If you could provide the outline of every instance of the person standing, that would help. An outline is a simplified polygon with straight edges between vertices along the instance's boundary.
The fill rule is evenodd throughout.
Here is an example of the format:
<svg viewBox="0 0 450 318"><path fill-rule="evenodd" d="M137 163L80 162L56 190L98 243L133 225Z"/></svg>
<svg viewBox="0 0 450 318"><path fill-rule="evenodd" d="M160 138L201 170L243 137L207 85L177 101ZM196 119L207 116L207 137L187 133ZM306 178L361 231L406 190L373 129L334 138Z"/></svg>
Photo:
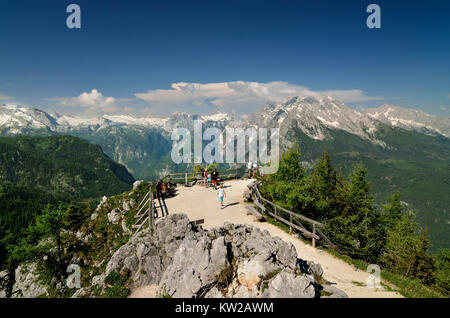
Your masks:
<svg viewBox="0 0 450 318"><path fill-rule="evenodd" d="M221 184L219 188L218 192L220 207L222 210L224 207L223 202L224 198L226 195L225 191L223 187L223 184Z"/></svg>
<svg viewBox="0 0 450 318"><path fill-rule="evenodd" d="M208 177L208 171L206 167L203 172L204 186L207 187Z"/></svg>
<svg viewBox="0 0 450 318"><path fill-rule="evenodd" d="M249 161L247 166L248 170L248 178L250 179L252 175L252 171L253 163L250 161Z"/></svg>
<svg viewBox="0 0 450 318"><path fill-rule="evenodd" d="M212 183L214 187L214 190L218 189L217 188L218 183L218 179L219 173L215 167L212 173L211 172L211 177Z"/></svg>
<svg viewBox="0 0 450 318"><path fill-rule="evenodd" d="M160 216L168 215L168 211L167 207L165 203L165 198L163 190L164 185L162 179L159 179L158 183L157 181L156 190L157 198L160 206L162 215Z"/></svg>

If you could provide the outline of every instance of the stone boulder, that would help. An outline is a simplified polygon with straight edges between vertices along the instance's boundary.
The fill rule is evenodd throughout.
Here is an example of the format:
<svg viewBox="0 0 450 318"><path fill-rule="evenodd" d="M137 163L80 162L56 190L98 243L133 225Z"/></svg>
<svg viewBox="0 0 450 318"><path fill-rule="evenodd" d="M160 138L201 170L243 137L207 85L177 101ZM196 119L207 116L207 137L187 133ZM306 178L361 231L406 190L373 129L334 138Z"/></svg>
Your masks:
<svg viewBox="0 0 450 318"><path fill-rule="evenodd" d="M98 205L95 211L99 211L102 207L105 202L106 204L107 198L106 196L103 196L101 201Z"/></svg>
<svg viewBox="0 0 450 318"><path fill-rule="evenodd" d="M130 287L140 287L158 283L167 267L172 263L173 257L186 236L196 241L196 237L201 231L194 230L186 215L175 214L171 214L157 221L153 231L149 231L145 229L130 239L129 242L119 248L113 255L107 264L105 273L94 277L92 281L92 285L97 285L105 288L104 280L111 272L126 273L130 279Z"/></svg>
<svg viewBox="0 0 450 318"><path fill-rule="evenodd" d="M266 231L262 231L255 227L247 225L236 225L228 223L220 228L216 228L204 233L200 239L196 241L185 239L176 253L171 264L163 275L159 285L161 292L172 297L246 297L316 297L317 284L312 276L298 272L296 251L293 245L285 242L277 237L273 237Z"/></svg>
<svg viewBox="0 0 450 318"><path fill-rule="evenodd" d="M12 294L11 298L36 298L47 294L46 287L42 285L36 272L36 263L27 263L19 266L15 271L15 282L13 286Z"/></svg>
<svg viewBox="0 0 450 318"><path fill-rule="evenodd" d="M136 190L139 185L145 181L143 180L138 180L134 182L133 185L133 190Z"/></svg>
<svg viewBox="0 0 450 318"><path fill-rule="evenodd" d="M8 276L8 272L6 270L4 271L0 271L0 298L6 298L6 288Z"/></svg>
<svg viewBox="0 0 450 318"><path fill-rule="evenodd" d="M118 224L121 218L122 212L120 209L116 208L112 209L107 215L108 219L108 221L114 224Z"/></svg>

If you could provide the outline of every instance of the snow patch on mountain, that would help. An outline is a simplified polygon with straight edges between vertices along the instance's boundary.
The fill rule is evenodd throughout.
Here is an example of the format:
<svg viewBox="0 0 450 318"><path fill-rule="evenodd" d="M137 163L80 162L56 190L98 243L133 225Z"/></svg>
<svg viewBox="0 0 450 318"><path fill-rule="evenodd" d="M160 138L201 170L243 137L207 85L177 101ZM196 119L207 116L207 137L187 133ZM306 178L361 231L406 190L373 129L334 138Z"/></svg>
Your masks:
<svg viewBox="0 0 450 318"><path fill-rule="evenodd" d="M419 110L406 109L401 107L385 104L377 108L370 108L363 111L363 113L370 117L392 126L432 135L439 134L449 138L450 136L450 118L444 118L431 115Z"/></svg>

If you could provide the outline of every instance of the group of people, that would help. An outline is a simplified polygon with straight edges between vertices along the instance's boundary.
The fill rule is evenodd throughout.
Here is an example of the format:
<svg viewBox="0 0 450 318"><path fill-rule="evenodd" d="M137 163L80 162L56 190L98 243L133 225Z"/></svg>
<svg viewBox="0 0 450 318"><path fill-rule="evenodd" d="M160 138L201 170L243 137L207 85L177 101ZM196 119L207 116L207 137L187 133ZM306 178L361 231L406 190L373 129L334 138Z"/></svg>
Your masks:
<svg viewBox="0 0 450 318"><path fill-rule="evenodd" d="M223 185L223 184L218 185L219 173L215 167L211 173L209 173L207 168L205 168L203 172L204 186L209 187L211 183L214 187L214 191L218 189L218 194L220 206L221 209L225 208L224 207L223 202L226 195Z"/></svg>
<svg viewBox="0 0 450 318"><path fill-rule="evenodd" d="M212 184L214 188L214 190L216 190L218 186L219 173L216 168L210 173L209 173L207 168L205 168L205 169L203 172L204 185L205 187L209 187Z"/></svg>
<svg viewBox="0 0 450 318"><path fill-rule="evenodd" d="M166 215L167 217L168 213L168 210L165 202L165 198L168 197L172 197L174 196L175 186L171 183L171 179L169 178L168 182L164 183L162 179L159 179L156 185L156 194L160 209L161 207L162 216ZM156 217L158 215L157 210L155 205L155 213Z"/></svg>
<svg viewBox="0 0 450 318"><path fill-rule="evenodd" d="M263 174L262 166L260 162L259 164L255 162L249 161L247 165L248 173L248 178L254 178L255 176L255 172L258 171L259 171L259 175L262 176ZM264 167L267 167L271 165L271 161L267 162L269 163L264 163Z"/></svg>

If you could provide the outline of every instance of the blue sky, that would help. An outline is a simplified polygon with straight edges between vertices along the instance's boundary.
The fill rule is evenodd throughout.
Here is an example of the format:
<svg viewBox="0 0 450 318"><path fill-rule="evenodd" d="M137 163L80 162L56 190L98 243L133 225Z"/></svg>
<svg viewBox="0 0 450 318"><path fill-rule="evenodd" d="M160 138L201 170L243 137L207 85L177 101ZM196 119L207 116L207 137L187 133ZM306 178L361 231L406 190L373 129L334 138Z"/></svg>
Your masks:
<svg viewBox="0 0 450 318"><path fill-rule="evenodd" d="M0 2L0 102L21 104L64 113L85 114L114 113L140 115L162 115L179 110L206 114L217 107L242 113L256 108L267 99L276 99L292 92L310 94L328 93L335 95L352 107L374 107L384 103L422 110L441 116L450 116L450 1L311 1L279 0L275 1L231 0L137 1L70 0L38 1L9 0ZM66 28L66 8L71 2L81 6L82 29L75 30ZM368 29L366 25L366 6L375 2L381 6L381 29Z"/></svg>

